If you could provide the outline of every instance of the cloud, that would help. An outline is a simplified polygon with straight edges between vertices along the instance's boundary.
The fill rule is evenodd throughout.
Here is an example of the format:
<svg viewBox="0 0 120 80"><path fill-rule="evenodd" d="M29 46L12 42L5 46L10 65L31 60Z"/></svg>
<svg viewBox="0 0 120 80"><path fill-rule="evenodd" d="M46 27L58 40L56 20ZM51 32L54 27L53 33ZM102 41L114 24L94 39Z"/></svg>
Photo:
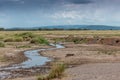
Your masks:
<svg viewBox="0 0 120 80"><path fill-rule="evenodd" d="M81 23L90 24L112 24L118 22L120 26L120 9L119 11L120 5L120 0L0 0L0 12L2 12L6 13L8 17L5 17L6 15L2 13L0 13L0 23L6 25L8 25L8 23L12 26L16 23L18 26L22 23L24 24L22 25L28 24L32 25L32 24L36 25L37 21L39 21L38 24L40 25L45 24L49 25L50 24L54 25L55 24L69 24L67 23L76 24L83 24ZM29 20L33 20L30 23ZM56 21L55 23L51 21ZM25 21L27 21L28 19L28 22ZM10 15L10 19L9 17ZM8 22L6 22L7 20ZM12 22L14 23L11 23Z"/></svg>
<svg viewBox="0 0 120 80"><path fill-rule="evenodd" d="M85 4L92 3L94 1L90 0L69 0L71 3L76 4Z"/></svg>
<svg viewBox="0 0 120 80"><path fill-rule="evenodd" d="M83 16L78 13L80 12L72 11L62 11L64 12L60 11L62 12L58 12L52 15L51 17L55 19L71 19L82 18Z"/></svg>

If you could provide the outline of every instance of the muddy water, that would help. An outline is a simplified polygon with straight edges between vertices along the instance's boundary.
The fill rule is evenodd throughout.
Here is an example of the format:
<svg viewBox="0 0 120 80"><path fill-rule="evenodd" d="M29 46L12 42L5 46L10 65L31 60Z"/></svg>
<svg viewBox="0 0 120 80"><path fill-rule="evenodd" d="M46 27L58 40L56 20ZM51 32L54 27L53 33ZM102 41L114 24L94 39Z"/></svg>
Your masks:
<svg viewBox="0 0 120 80"><path fill-rule="evenodd" d="M39 69L36 69L39 67L43 65L47 62L51 61L51 59L47 57L44 57L39 54L40 51L49 50L58 49L63 48L65 47L59 44L50 44L50 45L55 47L55 48L41 49L33 50L25 51L24 54L28 59L28 60L24 62L19 64L15 64L8 67L0 68L0 80L3 80L8 78L24 76L22 73L25 71L26 72L23 74L27 74L28 71L30 73L28 74L32 73L31 74L36 72L37 71L38 73ZM33 68L34 66L34 70ZM26 71L24 70L28 70Z"/></svg>

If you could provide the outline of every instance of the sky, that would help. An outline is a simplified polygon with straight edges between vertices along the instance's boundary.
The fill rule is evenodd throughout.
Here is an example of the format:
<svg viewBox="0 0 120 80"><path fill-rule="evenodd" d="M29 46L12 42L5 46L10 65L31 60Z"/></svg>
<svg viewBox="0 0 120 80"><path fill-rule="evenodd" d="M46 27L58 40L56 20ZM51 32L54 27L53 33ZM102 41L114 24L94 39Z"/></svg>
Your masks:
<svg viewBox="0 0 120 80"><path fill-rule="evenodd" d="M120 26L120 0L0 0L0 27L8 28L17 27L30 27L55 25L105 25Z"/></svg>

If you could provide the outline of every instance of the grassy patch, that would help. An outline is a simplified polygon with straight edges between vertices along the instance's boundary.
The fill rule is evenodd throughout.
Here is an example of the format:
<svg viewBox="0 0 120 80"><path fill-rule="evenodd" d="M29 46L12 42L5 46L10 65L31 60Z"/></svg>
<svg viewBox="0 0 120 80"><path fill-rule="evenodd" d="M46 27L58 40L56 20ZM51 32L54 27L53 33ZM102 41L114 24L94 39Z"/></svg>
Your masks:
<svg viewBox="0 0 120 80"><path fill-rule="evenodd" d="M15 48L30 48L32 47L28 45L24 45L22 46L18 46Z"/></svg>
<svg viewBox="0 0 120 80"><path fill-rule="evenodd" d="M22 42L23 40L23 38L21 37L9 37L5 39L4 38L4 42Z"/></svg>
<svg viewBox="0 0 120 80"><path fill-rule="evenodd" d="M40 80L51 80L55 78L60 78L62 76L65 69L65 64L59 64L57 63L53 65L51 70L49 74L50 75L43 77L45 76L41 76L37 79Z"/></svg>
<svg viewBox="0 0 120 80"><path fill-rule="evenodd" d="M2 42L0 42L0 47L5 47L5 44Z"/></svg>
<svg viewBox="0 0 120 80"><path fill-rule="evenodd" d="M0 36L0 40L3 40L5 38L2 36Z"/></svg>
<svg viewBox="0 0 120 80"><path fill-rule="evenodd" d="M48 45L49 44L48 40L47 40L43 37L37 37L33 39L32 38L31 43L38 44L44 44Z"/></svg>
<svg viewBox="0 0 120 80"><path fill-rule="evenodd" d="M36 36L31 32L25 32L23 33L16 34L13 36L18 37L24 38L22 39L25 41L29 41Z"/></svg>

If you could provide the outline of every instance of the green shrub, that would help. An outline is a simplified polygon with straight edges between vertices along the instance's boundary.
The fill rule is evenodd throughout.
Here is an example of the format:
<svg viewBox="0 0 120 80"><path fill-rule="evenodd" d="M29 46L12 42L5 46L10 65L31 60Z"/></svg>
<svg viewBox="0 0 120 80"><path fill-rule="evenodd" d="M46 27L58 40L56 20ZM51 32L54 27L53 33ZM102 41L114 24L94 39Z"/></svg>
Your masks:
<svg viewBox="0 0 120 80"><path fill-rule="evenodd" d="M0 42L0 47L5 47L5 44L2 42Z"/></svg>
<svg viewBox="0 0 120 80"><path fill-rule="evenodd" d="M42 37L38 37L33 39L32 38L31 43L40 44L44 44L48 45L50 43L44 38Z"/></svg>

